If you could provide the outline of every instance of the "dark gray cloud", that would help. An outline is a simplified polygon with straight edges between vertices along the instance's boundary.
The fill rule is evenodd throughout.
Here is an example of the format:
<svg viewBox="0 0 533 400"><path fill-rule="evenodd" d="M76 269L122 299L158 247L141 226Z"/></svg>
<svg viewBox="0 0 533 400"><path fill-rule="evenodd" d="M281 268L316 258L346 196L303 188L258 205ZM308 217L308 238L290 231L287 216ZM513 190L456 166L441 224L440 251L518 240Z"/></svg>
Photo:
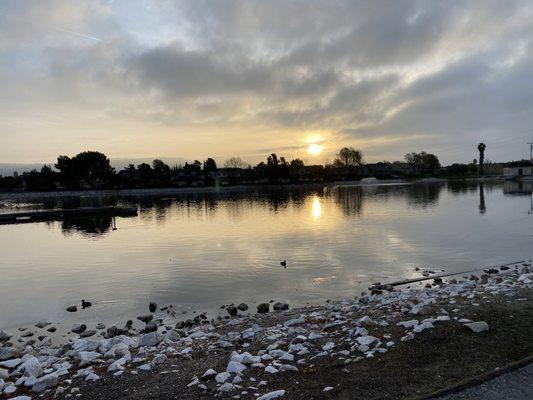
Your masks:
<svg viewBox="0 0 533 400"><path fill-rule="evenodd" d="M530 75L533 70L533 5L528 1L462 1L426 1L408 0L374 1L212 1L196 0L144 2L84 0L76 3L59 0L31 1L5 1L0 4L0 104L5 114L0 119L0 136L5 153L33 159L40 156L15 138L35 137L42 141L53 129L54 152L64 137L64 143L106 146L105 135L114 146L121 139L149 132L161 142L181 143L179 156L193 156L199 146L192 144L199 133L225 136L227 142L241 143L244 154L256 154L257 142L245 132L259 131L265 140L261 148L297 153L302 148L301 133L326 132L341 145L354 143L363 147L368 159L399 158L405 151L426 149L441 154L445 162L470 160L477 141L487 141L490 159L520 158L532 124L533 84ZM233 155L236 147L215 148L220 156ZM133 139L128 152L135 148Z"/></svg>

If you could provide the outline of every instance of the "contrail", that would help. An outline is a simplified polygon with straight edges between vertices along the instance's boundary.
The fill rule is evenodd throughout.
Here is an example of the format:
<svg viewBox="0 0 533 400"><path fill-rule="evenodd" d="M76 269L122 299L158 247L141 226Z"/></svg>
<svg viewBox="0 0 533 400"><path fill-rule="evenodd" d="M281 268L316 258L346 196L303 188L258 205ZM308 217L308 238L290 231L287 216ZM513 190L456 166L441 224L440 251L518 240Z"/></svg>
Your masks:
<svg viewBox="0 0 533 400"><path fill-rule="evenodd" d="M102 42L103 40L99 38L81 33L61 28L43 24L30 21L17 17L11 16L0 12L0 16L12 19L29 24L39 26L60 32L69 34L83 38L95 41Z"/></svg>

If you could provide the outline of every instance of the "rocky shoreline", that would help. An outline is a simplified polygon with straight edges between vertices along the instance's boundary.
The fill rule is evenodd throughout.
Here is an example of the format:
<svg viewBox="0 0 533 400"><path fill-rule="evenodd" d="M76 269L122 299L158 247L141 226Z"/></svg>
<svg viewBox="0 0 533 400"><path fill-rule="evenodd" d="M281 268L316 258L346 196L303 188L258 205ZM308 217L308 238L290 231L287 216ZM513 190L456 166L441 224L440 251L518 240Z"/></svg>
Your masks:
<svg viewBox="0 0 533 400"><path fill-rule="evenodd" d="M439 332L459 332L469 340L478 340L493 332L498 321L474 318L476 310L487 309L497 299L504 306L511 304L519 310L521 304L531 304L533 277L531 263L521 263L516 265L487 270L482 276L469 275L459 279L435 279L432 284L394 290L375 290L354 299L331 302L322 305L291 310L283 303L258 305L258 313L241 315L249 307L245 304L225 306L227 318L209 320L205 314L172 325L154 315L158 305L149 304L150 313L138 318L146 325L142 330L133 329L131 320L125 326L91 329L81 323L71 328L78 336L56 344L48 337L38 341L27 338L23 343L12 340L10 334L0 330L0 398L24 400L35 398L117 398L116 388L122 388L122 382L129 382L128 388L136 387L132 380L145 387L147 380L172 379L183 398L225 397L270 399L279 398L300 398L294 384L305 384L309 371L321 371L324 366L335 365L338 371L324 387L313 387L314 398L330 397L341 392L343 376L352 368L364 369L373 363L393 358L394 353L417 352L417 342ZM157 380L147 385L161 398L165 398L166 385ZM51 328L46 321L35 326L44 331ZM122 394L123 398L137 398L130 393ZM161 308L159 312L173 312Z"/></svg>

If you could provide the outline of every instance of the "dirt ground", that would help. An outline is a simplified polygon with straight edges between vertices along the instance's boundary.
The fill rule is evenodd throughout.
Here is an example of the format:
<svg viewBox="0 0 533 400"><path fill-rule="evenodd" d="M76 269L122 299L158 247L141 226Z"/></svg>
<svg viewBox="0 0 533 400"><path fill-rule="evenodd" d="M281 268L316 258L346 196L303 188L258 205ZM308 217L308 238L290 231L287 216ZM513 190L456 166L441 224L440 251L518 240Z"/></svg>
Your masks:
<svg viewBox="0 0 533 400"><path fill-rule="evenodd" d="M399 343L385 354L346 365L338 360L326 357L315 360L314 365L299 366L300 371L279 373L275 377L266 373L256 377L268 381L266 388L262 388L261 393L282 389L287 390L283 399L367 399L418 399L441 388L449 386L463 379L481 374L533 354L533 296L528 291L520 300L503 297L490 298L478 306L464 307L461 316L486 321L490 327L489 332L474 333L456 323L442 324L437 328L424 331L413 340ZM83 399L194 399L213 398L214 392L201 393L197 387L186 388L193 375L202 375L207 368L224 369L230 352L221 352L208 358L201 354L195 354L193 360L171 359L157 369L162 373L141 373L134 375L127 373L120 377L107 376L94 383L76 382L71 387L79 387L80 391L69 397ZM243 386L255 385L259 382L249 382L244 374ZM255 398L250 390L243 398ZM322 390L329 385L335 389L327 392Z"/></svg>

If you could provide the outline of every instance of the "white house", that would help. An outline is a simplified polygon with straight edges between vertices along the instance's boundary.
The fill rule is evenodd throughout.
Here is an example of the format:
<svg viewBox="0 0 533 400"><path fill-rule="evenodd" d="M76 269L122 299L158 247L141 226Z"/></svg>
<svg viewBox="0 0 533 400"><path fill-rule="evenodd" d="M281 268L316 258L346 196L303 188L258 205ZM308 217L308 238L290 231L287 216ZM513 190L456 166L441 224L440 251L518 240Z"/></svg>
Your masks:
<svg viewBox="0 0 533 400"><path fill-rule="evenodd" d="M508 177L533 176L533 162L525 160L521 160L523 161L518 161L512 162L506 165L503 170L504 175Z"/></svg>

